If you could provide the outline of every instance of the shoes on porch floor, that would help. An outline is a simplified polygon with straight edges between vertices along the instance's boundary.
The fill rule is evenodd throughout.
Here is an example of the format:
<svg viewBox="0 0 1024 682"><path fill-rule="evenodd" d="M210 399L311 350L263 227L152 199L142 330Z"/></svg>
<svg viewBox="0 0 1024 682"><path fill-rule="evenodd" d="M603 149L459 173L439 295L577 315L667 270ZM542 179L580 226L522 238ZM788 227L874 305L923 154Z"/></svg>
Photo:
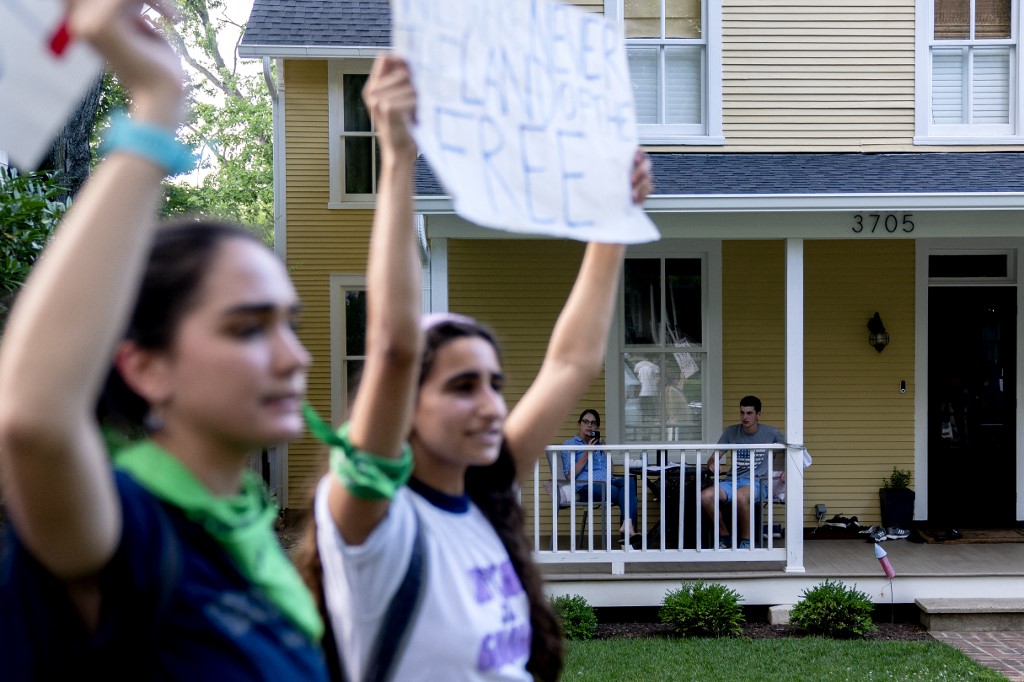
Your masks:
<svg viewBox="0 0 1024 682"><path fill-rule="evenodd" d="M732 543L731 536L722 535L720 538L718 548L721 549L732 549Z"/></svg>
<svg viewBox="0 0 1024 682"><path fill-rule="evenodd" d="M880 526L871 526L868 530L868 540L875 543L885 541L887 538L887 531Z"/></svg>
<svg viewBox="0 0 1024 682"><path fill-rule="evenodd" d="M767 524L764 524L762 528L762 537L767 540L770 535L775 538L783 538L783 529L781 524L773 524L772 527L771 533L769 533L769 529Z"/></svg>
<svg viewBox="0 0 1024 682"><path fill-rule="evenodd" d="M747 550L751 549L750 539L741 539L738 544L738 550Z"/></svg>
<svg viewBox="0 0 1024 682"><path fill-rule="evenodd" d="M850 526L851 520L856 521L856 516L852 519L837 515L825 521L824 520L824 525L846 529Z"/></svg>
<svg viewBox="0 0 1024 682"><path fill-rule="evenodd" d="M889 539L904 539L908 538L910 534L909 530L893 526L886 529L886 537Z"/></svg>

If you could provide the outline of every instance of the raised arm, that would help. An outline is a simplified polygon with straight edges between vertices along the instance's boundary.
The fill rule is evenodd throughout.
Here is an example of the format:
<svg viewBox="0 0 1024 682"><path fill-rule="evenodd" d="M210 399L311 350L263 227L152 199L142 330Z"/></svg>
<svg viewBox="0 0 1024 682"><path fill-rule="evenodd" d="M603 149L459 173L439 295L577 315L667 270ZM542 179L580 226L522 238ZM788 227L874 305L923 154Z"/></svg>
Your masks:
<svg viewBox="0 0 1024 682"><path fill-rule="evenodd" d="M418 377L422 341L419 323L421 312L421 270L417 254L412 216L412 175L416 149L408 127L415 112L415 94L406 64L399 57L384 55L377 58L363 95L374 121L381 150L381 168L367 271L367 313L366 358L358 392L351 411L349 437L355 448L383 457L398 457L409 431ZM386 514L388 501L368 501L354 496L333 476L330 503L332 514L345 542L360 544Z"/></svg>
<svg viewBox="0 0 1024 682"><path fill-rule="evenodd" d="M516 458L517 472L520 478L530 471L534 462L556 435L564 420L566 412L578 402L602 367L618 289L625 246L616 244L589 243L573 288L556 322L540 371L528 390L510 413L505 423L505 434L511 451ZM638 149L632 171L633 201L641 204L652 188L649 158Z"/></svg>
<svg viewBox="0 0 1024 682"><path fill-rule="evenodd" d="M7 506L24 542L39 561L58 577L67 580L94 574L109 560L117 546L122 521L108 459L94 416L95 404L135 296L152 237L165 168L132 152L114 151L103 161L79 194L19 296L6 329L0 354L0 469ZM172 50L140 18L142 3L135 0L79 0L67 2L70 35L91 42L103 55L131 95L133 120L161 128L172 136L180 119L184 99L180 66Z"/></svg>

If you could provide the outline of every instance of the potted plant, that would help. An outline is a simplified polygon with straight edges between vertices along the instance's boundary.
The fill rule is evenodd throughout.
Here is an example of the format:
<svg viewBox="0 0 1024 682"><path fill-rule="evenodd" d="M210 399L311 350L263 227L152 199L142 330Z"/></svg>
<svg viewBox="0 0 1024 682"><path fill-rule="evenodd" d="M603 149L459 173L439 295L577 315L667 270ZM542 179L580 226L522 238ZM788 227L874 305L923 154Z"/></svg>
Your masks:
<svg viewBox="0 0 1024 682"><path fill-rule="evenodd" d="M900 469L894 466L890 475L883 479L883 487L879 490L882 525L887 528L894 527L909 529L912 523L915 492L909 487L912 475L909 470Z"/></svg>

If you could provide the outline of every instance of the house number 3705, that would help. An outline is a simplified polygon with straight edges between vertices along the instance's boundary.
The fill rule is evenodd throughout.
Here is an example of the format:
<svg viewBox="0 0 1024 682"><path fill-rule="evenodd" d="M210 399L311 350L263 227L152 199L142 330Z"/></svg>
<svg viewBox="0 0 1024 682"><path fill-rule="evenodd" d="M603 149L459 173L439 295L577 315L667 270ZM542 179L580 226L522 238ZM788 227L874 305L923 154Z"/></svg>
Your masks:
<svg viewBox="0 0 1024 682"><path fill-rule="evenodd" d="M854 223L850 229L855 233L874 233L884 231L890 233L902 232L907 233L913 232L915 225L911 219L913 214L906 213L902 214L886 213L872 213L868 214L854 214L853 219Z"/></svg>

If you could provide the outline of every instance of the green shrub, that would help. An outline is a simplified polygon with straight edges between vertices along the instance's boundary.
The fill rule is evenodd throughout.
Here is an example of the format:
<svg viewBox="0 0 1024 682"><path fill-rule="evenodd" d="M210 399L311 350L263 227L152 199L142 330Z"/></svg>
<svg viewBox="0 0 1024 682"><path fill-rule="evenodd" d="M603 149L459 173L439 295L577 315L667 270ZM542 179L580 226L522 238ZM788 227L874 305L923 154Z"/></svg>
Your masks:
<svg viewBox="0 0 1024 682"><path fill-rule="evenodd" d="M741 633L744 620L739 593L720 584L697 581L683 583L681 589L667 592L660 611L661 622L672 625L677 634L688 637L714 637L737 636Z"/></svg>
<svg viewBox="0 0 1024 682"><path fill-rule="evenodd" d="M551 599L552 605L562 625L563 633L568 640L583 640L592 639L596 633L597 618L593 607L581 595L559 595Z"/></svg>
<svg viewBox="0 0 1024 682"><path fill-rule="evenodd" d="M6 318L7 310L14 295L21 287L61 218L70 206L70 200L59 201L58 197L64 190L58 181L44 173L20 173L15 169L0 165L0 330Z"/></svg>
<svg viewBox="0 0 1024 682"><path fill-rule="evenodd" d="M871 619L873 604L868 594L849 587L838 581L827 580L813 588L804 591L800 602L795 605L790 614L790 622L812 634L833 638L858 638L877 629Z"/></svg>
<svg viewBox="0 0 1024 682"><path fill-rule="evenodd" d="M889 489L909 489L912 473L908 470L903 470L894 466L889 477L883 478L883 487Z"/></svg>

